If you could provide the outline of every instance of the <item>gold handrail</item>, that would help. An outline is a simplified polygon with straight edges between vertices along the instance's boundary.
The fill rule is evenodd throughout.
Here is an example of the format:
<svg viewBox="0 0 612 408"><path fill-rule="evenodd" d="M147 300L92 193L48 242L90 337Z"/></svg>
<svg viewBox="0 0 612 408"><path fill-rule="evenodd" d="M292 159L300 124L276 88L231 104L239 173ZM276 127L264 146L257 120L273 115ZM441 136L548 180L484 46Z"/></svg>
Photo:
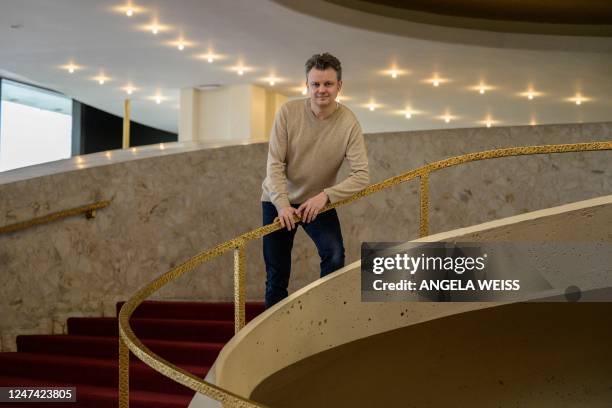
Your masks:
<svg viewBox="0 0 612 408"><path fill-rule="evenodd" d="M0 227L0 234L9 233L29 228L34 226L53 222L60 219L83 214L89 219L95 218L97 210L104 208L110 205L110 201L100 201L94 203L70 209L52 213L26 221L12 224Z"/></svg>
<svg viewBox="0 0 612 408"><path fill-rule="evenodd" d="M222 402L224 406L241 407L265 407L258 403L239 396L229 391L203 380L160 357L145 346L135 335L129 323L129 319L134 311L143 301L162 287L203 263L229 251L234 250L234 273L235 331L240 330L244 326L245 318L245 270L244 247L250 241L281 229L280 221L277 221L248 232L200 253L168 271L141 289L124 304L119 313L119 408L129 408L129 351L131 350L137 357L162 374L187 387ZM469 162L501 157L586 151L612 150L612 141L569 144L515 147L484 151L457 156L427 164L418 168L369 186L348 198L326 206L321 212L342 206L374 193L420 177L420 237L428 235L429 227L428 219L429 199L429 174L435 171Z"/></svg>

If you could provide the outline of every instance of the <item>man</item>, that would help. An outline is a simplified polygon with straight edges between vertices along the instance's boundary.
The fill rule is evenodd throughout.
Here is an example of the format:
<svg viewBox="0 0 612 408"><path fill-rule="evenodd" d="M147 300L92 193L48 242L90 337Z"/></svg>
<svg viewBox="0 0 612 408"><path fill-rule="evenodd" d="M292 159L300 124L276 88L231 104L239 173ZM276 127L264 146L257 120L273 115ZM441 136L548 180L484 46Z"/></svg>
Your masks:
<svg viewBox="0 0 612 408"><path fill-rule="evenodd" d="M263 183L262 206L264 225L270 224L278 217L283 229L263 237L263 250L267 276L265 298L266 308L286 298L291 266L291 252L297 226L293 217L300 217L302 227L316 245L321 261L320 265L322 277L344 266L344 249L339 220L335 209L319 214L320 210L328 203L334 203L350 196L367 186L369 182L368 161L361 128L355 116L348 108L335 101L342 86L342 71L340 61L329 53L313 55L305 64L306 82L310 98L291 101L282 106L276 116L270 137L266 179ZM336 184L339 170L346 157L351 169L350 176Z"/></svg>

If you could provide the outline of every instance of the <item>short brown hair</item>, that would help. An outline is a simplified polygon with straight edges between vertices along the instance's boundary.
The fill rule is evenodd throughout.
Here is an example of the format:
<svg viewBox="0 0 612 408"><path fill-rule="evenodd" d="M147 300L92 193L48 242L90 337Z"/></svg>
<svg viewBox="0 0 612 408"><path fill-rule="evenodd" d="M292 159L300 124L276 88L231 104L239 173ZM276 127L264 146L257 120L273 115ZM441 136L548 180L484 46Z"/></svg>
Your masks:
<svg viewBox="0 0 612 408"><path fill-rule="evenodd" d="M342 78L342 69L340 61L334 56L327 52L323 53L314 55L307 60L305 64L305 72L307 77L311 69L315 68L319 70L326 70L327 68L331 68L335 70L337 75L337 79L339 82Z"/></svg>

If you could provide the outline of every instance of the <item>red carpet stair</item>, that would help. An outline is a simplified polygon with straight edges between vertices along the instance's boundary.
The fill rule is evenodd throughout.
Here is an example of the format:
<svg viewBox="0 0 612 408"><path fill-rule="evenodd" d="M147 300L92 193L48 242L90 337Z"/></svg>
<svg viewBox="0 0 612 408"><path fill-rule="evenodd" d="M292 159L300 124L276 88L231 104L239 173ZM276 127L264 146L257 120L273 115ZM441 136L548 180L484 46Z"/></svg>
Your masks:
<svg viewBox="0 0 612 408"><path fill-rule="evenodd" d="M17 352L0 353L0 386L72 386L77 388L77 403L12 404L0 402L0 408L11 406L20 407L92 407L103 408L117 407L118 359L118 323L116 318L68 318L68 335L27 335L17 337ZM131 325L134 331L147 347L167 360L200 377L204 377L223 346L233 335L233 303L169 302L148 301L143 303L133 314ZM130 407L186 408L194 395L192 391L164 377L131 355L130 372ZM247 320L251 320L265 309L262 303L249 303L246 310Z"/></svg>

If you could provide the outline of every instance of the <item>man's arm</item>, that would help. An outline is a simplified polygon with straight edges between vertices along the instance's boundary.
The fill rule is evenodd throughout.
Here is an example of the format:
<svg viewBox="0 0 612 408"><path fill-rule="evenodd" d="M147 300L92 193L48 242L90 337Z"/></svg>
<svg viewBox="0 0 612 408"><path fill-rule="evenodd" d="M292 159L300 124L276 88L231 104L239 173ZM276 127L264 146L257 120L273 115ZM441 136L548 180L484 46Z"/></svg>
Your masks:
<svg viewBox="0 0 612 408"><path fill-rule="evenodd" d="M348 177L339 183L324 190L332 204L343 199L347 198L368 186L370 181L367 153L363 136L360 125L356 123L351 130L345 156L348 161L350 168L350 173Z"/></svg>
<svg viewBox="0 0 612 408"><path fill-rule="evenodd" d="M271 200L278 212L278 217L282 227L290 230L295 228L294 216L297 211L289 204L288 195L286 173L286 159L288 139L286 116L283 106L276 115L270 138L267 165L267 189Z"/></svg>
<svg viewBox="0 0 612 408"><path fill-rule="evenodd" d="M270 136L267 163L267 189L271 200L279 213L284 208L290 206L288 195L286 173L286 159L288 140L287 124L285 112L283 107L277 112Z"/></svg>

